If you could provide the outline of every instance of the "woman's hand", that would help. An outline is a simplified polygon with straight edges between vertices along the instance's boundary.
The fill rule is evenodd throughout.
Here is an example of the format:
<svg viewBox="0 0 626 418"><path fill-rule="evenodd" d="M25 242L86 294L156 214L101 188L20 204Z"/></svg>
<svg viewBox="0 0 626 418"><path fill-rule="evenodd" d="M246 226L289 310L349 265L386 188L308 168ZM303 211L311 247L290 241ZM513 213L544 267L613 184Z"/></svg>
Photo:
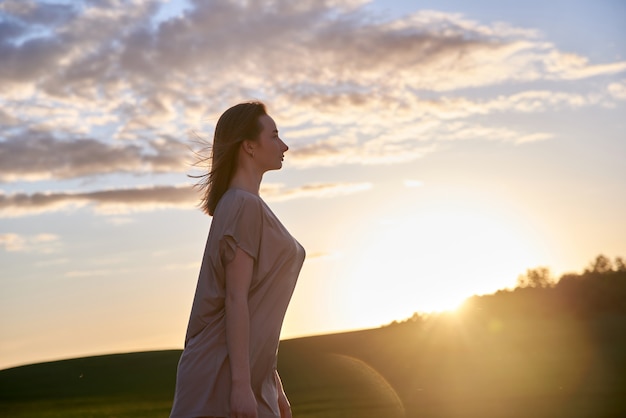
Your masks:
<svg viewBox="0 0 626 418"><path fill-rule="evenodd" d="M281 418L292 418L291 406L287 398L285 392L281 391L278 396L278 402L280 413Z"/></svg>
<svg viewBox="0 0 626 418"><path fill-rule="evenodd" d="M258 418L257 403L253 391L249 385L240 385L234 384L231 388L231 394L230 405L231 411L230 418Z"/></svg>
<svg viewBox="0 0 626 418"><path fill-rule="evenodd" d="M277 370L275 372L275 380L277 388L278 398L278 404L281 418L292 418L291 406L284 391L283 385Z"/></svg>

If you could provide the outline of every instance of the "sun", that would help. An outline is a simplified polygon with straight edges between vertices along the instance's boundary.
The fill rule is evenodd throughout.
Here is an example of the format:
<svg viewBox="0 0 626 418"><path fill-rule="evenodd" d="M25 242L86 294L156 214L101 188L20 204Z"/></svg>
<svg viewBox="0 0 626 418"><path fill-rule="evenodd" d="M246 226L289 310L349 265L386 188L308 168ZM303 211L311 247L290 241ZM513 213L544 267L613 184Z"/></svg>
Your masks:
<svg viewBox="0 0 626 418"><path fill-rule="evenodd" d="M467 299L467 295L442 292L433 296L429 301L424 301L418 312L419 313L428 313L451 312L456 311L463 303Z"/></svg>
<svg viewBox="0 0 626 418"><path fill-rule="evenodd" d="M518 226L492 213L461 208L454 210L436 210L420 213L410 217L379 219L373 222L366 236L362 236L354 246L356 262L347 268L338 290L344 297L344 314L350 317L355 327L365 327L407 318L416 312L438 312L457 309L467 297L477 294L491 293L512 284L519 273L527 267L533 255L533 246Z"/></svg>

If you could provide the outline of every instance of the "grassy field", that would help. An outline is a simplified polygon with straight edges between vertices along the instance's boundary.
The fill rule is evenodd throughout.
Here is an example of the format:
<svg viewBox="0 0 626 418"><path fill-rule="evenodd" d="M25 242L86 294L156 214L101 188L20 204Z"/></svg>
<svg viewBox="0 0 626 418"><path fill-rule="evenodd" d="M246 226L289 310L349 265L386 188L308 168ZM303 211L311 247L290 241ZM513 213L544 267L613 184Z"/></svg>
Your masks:
<svg viewBox="0 0 626 418"><path fill-rule="evenodd" d="M472 319L448 315L369 330L288 340L281 343L279 368L296 417L309 418L366 417L482 417L626 417L626 317L616 316L592 319L540 318L522 320L476 317ZM0 417L59 417L82 418L167 417L172 400L176 366L180 350L102 356L31 365L0 371Z"/></svg>

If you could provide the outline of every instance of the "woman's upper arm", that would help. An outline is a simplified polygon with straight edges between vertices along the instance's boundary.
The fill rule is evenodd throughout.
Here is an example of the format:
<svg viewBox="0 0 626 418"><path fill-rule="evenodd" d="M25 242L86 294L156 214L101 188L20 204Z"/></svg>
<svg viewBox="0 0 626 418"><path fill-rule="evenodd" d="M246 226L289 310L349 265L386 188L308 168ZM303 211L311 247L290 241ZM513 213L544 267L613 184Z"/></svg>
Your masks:
<svg viewBox="0 0 626 418"><path fill-rule="evenodd" d="M236 247L234 257L225 265L225 274L226 278L225 282L226 286L226 298L236 298L247 297L249 289L251 284L254 264L254 259L245 251L238 247Z"/></svg>

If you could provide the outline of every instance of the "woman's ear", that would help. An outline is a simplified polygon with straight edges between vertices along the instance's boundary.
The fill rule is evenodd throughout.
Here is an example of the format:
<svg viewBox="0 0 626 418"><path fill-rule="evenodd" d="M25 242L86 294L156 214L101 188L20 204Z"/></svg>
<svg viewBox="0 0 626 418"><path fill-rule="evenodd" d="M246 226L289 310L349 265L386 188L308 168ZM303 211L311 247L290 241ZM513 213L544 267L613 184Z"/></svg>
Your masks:
<svg viewBox="0 0 626 418"><path fill-rule="evenodd" d="M244 140L241 144L242 148L244 152L252 157L254 157L254 153L255 145L253 141L248 140Z"/></svg>

